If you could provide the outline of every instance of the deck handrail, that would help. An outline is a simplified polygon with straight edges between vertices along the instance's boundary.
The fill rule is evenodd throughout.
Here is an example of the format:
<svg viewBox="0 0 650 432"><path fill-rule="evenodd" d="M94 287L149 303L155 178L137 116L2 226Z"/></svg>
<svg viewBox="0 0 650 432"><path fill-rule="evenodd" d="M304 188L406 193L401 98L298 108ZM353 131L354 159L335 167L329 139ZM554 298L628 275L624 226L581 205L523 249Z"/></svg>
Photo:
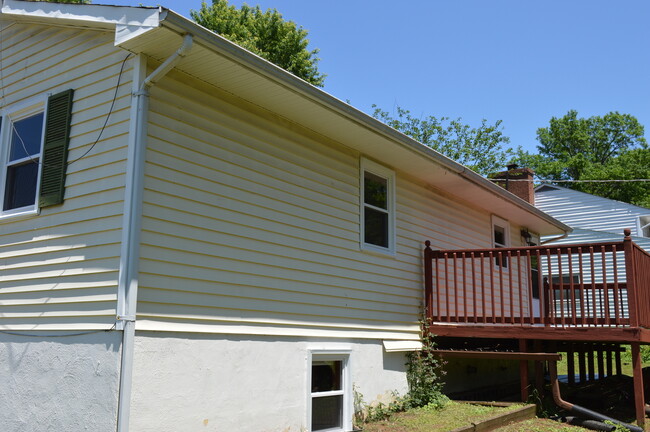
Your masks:
<svg viewBox="0 0 650 432"><path fill-rule="evenodd" d="M567 327L650 327L650 255L633 242L627 229L623 241L609 242L477 249L433 250L429 241L425 242L424 258L425 300L427 315L433 322L474 324L537 325Z"/></svg>

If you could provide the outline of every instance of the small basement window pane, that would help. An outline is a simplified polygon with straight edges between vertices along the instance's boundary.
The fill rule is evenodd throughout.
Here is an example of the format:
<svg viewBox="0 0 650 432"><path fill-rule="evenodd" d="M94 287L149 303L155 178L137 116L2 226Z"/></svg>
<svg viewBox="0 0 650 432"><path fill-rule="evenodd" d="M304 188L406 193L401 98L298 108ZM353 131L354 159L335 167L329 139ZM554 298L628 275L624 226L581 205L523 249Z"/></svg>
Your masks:
<svg viewBox="0 0 650 432"><path fill-rule="evenodd" d="M342 386L341 374L342 372L342 361L314 361L312 365L312 393L332 391L337 390L341 390Z"/></svg>
<svg viewBox="0 0 650 432"><path fill-rule="evenodd" d="M365 229L364 236L364 242L366 243L388 248L389 246L389 241L388 236L389 230L388 226L389 222L389 217L388 213L383 212L367 207L364 210L364 225Z"/></svg>
<svg viewBox="0 0 650 432"><path fill-rule="evenodd" d="M13 122L13 126L9 161L15 161L30 156L39 155L41 150L41 140L44 114L40 113L33 116Z"/></svg>
<svg viewBox="0 0 650 432"><path fill-rule="evenodd" d="M39 164L31 161L20 165L7 167L7 173L4 206L4 210L9 210L33 205L35 201Z"/></svg>
<svg viewBox="0 0 650 432"><path fill-rule="evenodd" d="M368 204L378 208L387 209L387 203L388 183L387 179L378 176L369 172L364 172L364 200L365 204Z"/></svg>
<svg viewBox="0 0 650 432"><path fill-rule="evenodd" d="M317 431L338 428L342 428L343 399L343 395L335 395L337 396L316 397L312 398L312 431Z"/></svg>

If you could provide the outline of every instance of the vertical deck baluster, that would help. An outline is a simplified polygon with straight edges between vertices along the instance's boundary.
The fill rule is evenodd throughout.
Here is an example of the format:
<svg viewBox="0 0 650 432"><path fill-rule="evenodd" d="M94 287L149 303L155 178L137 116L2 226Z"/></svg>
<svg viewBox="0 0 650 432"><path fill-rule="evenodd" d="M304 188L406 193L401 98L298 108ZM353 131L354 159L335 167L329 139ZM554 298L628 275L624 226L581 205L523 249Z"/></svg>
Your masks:
<svg viewBox="0 0 650 432"><path fill-rule="evenodd" d="M614 303L615 325L618 326L623 325L623 315L619 305L619 286L617 266L617 248L615 244L612 247L613 271L613 284L614 282L613 289Z"/></svg>
<svg viewBox="0 0 650 432"><path fill-rule="evenodd" d="M519 314L521 327L525 324L524 321L524 316L523 305L524 307L523 291L522 274L521 251L517 249L517 267L518 283L519 303Z"/></svg>
<svg viewBox="0 0 650 432"><path fill-rule="evenodd" d="M573 268L572 257L573 249L569 248L567 253L568 259L569 285L569 299L566 300L570 303L571 323L574 327L577 323L576 316L577 314L575 292L575 287L573 277Z"/></svg>
<svg viewBox="0 0 650 432"><path fill-rule="evenodd" d="M536 248L535 253L537 261L537 270L538 288L538 292L540 311L540 323L547 325L548 323L547 315L548 315L547 309L548 301L548 293L546 293L543 281L542 262L541 250ZM531 309L531 313L534 318L534 311ZM531 307L532 309L532 299L531 301Z"/></svg>
<svg viewBox="0 0 650 432"><path fill-rule="evenodd" d="M452 253L453 267L454 282L453 286L454 304L454 322L459 322L459 307L458 298L459 294L458 285L458 268L457 264L458 258L457 253Z"/></svg>
<svg viewBox="0 0 650 432"><path fill-rule="evenodd" d="M528 295L528 307L529 323L532 324L534 323L533 296L533 292L532 261L531 252L528 248L526 251L526 256L527 278L526 276Z"/></svg>
<svg viewBox="0 0 650 432"><path fill-rule="evenodd" d="M548 296L549 320L551 325L555 325L557 321L556 318L555 295L554 294L552 284L552 279L548 281ZM551 278L552 273L550 249L546 249L547 265L547 270L548 274L547 278ZM545 285L544 288L547 288Z"/></svg>
<svg viewBox="0 0 650 432"><path fill-rule="evenodd" d="M486 297L485 292L486 294L485 284L486 286L485 277L485 272L484 265L485 257L483 252L479 253L480 265L480 269L481 291L482 295L481 296L481 302L482 307L481 309L482 321L484 324L487 320L486 300L485 302Z"/></svg>
<svg viewBox="0 0 650 432"><path fill-rule="evenodd" d="M560 318L561 326L565 328L565 320L566 312L565 314L564 295L564 280L562 266L562 253L560 247L555 250L557 251L558 273L559 288L560 298L560 311L561 315Z"/></svg>
<svg viewBox="0 0 650 432"><path fill-rule="evenodd" d="M583 255L583 251L582 247L578 247L578 262L579 270L578 274L580 275L579 288L580 309L581 319L581 325L585 325L586 321L584 304L586 298L584 290L584 276Z"/></svg>
<svg viewBox="0 0 650 432"><path fill-rule="evenodd" d="M473 308L474 322L478 322L477 300L478 292L476 281L476 270L477 272L475 261L475 253L471 252L471 264L470 269L471 267L472 283L472 290L473 304L472 302Z"/></svg>
<svg viewBox="0 0 650 432"><path fill-rule="evenodd" d="M591 278L592 299L593 311L592 313L593 317L593 323L595 327L597 325L599 313L598 312L598 300L595 282L595 260L594 247L590 245L589 250L590 262L591 274L590 272ZM602 310L602 299L601 297L600 306L600 310Z"/></svg>
<svg viewBox="0 0 650 432"><path fill-rule="evenodd" d="M449 322L451 321L450 300L450 294L449 296L450 286L450 281L449 258L449 254L444 252L444 259L445 277L446 275L445 282L445 304L446 310L445 308L446 321Z"/></svg>
<svg viewBox="0 0 650 432"><path fill-rule="evenodd" d="M463 296L463 310L464 322L466 323L468 322L467 303L468 300L467 295L466 272L466 253L462 251L461 256L461 268L462 274Z"/></svg>
<svg viewBox="0 0 650 432"><path fill-rule="evenodd" d="M491 313L492 311L491 317L492 323L496 323L496 307L495 305L496 299L494 287L494 271L490 271L490 283ZM489 263L488 261L489 268L493 268L494 258L494 254L491 250L488 254L489 258Z"/></svg>
<svg viewBox="0 0 650 432"><path fill-rule="evenodd" d="M511 251L506 251L506 259L508 263L509 284L508 291L509 289L510 309L510 314L508 322L512 324L516 323L514 312L514 285L513 281L514 263L513 263Z"/></svg>
<svg viewBox="0 0 650 432"><path fill-rule="evenodd" d="M601 246L601 253L602 275L602 287L603 295L605 303L605 319L604 321L606 326L610 326L610 320L609 297L609 290L607 286L607 277L606 254L606 250L605 246Z"/></svg>
<svg viewBox="0 0 650 432"><path fill-rule="evenodd" d="M437 321L442 321L441 305L440 296L440 282L442 278L439 269L439 256L436 256L435 263L435 273L436 295L436 303ZM445 276L446 278L446 273Z"/></svg>
<svg viewBox="0 0 650 432"><path fill-rule="evenodd" d="M505 322L505 297L504 293L503 272L503 268L502 264L503 256L502 252L497 251L497 255L499 264L499 291L501 308L500 318L499 322L501 323Z"/></svg>

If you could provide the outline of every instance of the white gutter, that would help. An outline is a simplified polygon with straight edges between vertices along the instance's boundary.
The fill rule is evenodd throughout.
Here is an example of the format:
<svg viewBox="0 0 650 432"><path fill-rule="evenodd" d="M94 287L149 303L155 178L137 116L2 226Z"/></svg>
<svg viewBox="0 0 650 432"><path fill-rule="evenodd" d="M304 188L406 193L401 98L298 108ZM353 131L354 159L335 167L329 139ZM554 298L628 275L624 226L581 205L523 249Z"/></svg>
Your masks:
<svg viewBox="0 0 650 432"><path fill-rule="evenodd" d="M118 397L117 432L128 432L129 426L131 393L132 389L133 361L139 266L139 249L144 181L145 151L147 146L149 89L168 72L188 53L192 46L192 36L186 33L181 47L146 78L146 56L139 54L135 60L131 102L131 123L129 133L125 196L120 266L118 281L117 329L123 330L119 392Z"/></svg>
<svg viewBox="0 0 650 432"><path fill-rule="evenodd" d="M544 245L548 243L560 240L565 238L568 237L568 236L570 232L566 232L565 230L565 232L563 235L545 240L540 242L540 245Z"/></svg>
<svg viewBox="0 0 650 432"><path fill-rule="evenodd" d="M285 88L337 113L362 127L378 133L420 155L424 155L433 161L468 181L488 191L507 202L520 208L562 231L571 231L570 227L547 214L469 169L410 137L386 125L380 121L364 113L275 65L228 40L204 28L192 21L168 9L163 9L160 15L160 26L168 28L180 34L191 33L195 36L197 42L253 70L274 81Z"/></svg>

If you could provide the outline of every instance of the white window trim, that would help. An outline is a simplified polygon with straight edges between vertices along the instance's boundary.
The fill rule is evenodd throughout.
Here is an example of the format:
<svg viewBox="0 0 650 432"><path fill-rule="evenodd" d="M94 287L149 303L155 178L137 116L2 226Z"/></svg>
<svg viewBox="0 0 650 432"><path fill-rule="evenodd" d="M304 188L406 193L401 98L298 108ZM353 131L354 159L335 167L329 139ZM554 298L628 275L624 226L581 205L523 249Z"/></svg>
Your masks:
<svg viewBox="0 0 650 432"><path fill-rule="evenodd" d="M492 244L491 248L497 248L497 244L494 236L495 226L498 226L504 228L505 244L501 245L506 248L511 247L511 232L510 223L506 220L499 217L495 215L491 215L491 238ZM508 271L510 267L509 265L505 266L499 265L495 263L493 267L501 269L504 271Z"/></svg>
<svg viewBox="0 0 650 432"><path fill-rule="evenodd" d="M645 236L643 230L644 228L649 227L650 229L650 220L646 224L642 224L641 219L644 218L650 218L650 215L639 215L637 218L637 232L639 237L650 237L650 236Z"/></svg>
<svg viewBox="0 0 650 432"><path fill-rule="evenodd" d="M44 114L42 127L41 138L40 152L38 156L40 163L43 159L43 143L47 118L47 100L49 94L35 98L33 98L23 103L6 107L0 111L0 116L2 117L0 129L0 159L1 163L0 170L0 221L21 217L37 215L39 211L38 201L39 201L42 166L39 167L36 182L35 200L33 205L23 207L4 211L5 193L10 144L13 128L11 127L12 123L22 119L42 112Z"/></svg>
<svg viewBox="0 0 650 432"><path fill-rule="evenodd" d="M395 173L390 169L368 159L362 157L360 160L360 220L360 247L363 251L379 253L383 255L390 255L394 256L396 253L396 219L395 215L396 211L395 196ZM364 214L366 205L364 199L365 192L364 181L364 172L369 172L387 180L387 197L388 229L388 246L387 248L372 244L365 243L364 239L365 227L365 221Z"/></svg>
<svg viewBox="0 0 650 432"><path fill-rule="evenodd" d="M332 428L316 432L348 432L353 430L353 423L352 421L354 409L353 404L350 360L351 356L351 349L332 349L312 348L308 349L306 371L307 369L306 386L306 402L307 412L305 424L308 432L312 432L312 394L311 390L312 376L311 376L313 359L320 360L333 360L342 361L342 391L330 392L323 392L323 396L343 394L343 413L342 424L343 428Z"/></svg>

